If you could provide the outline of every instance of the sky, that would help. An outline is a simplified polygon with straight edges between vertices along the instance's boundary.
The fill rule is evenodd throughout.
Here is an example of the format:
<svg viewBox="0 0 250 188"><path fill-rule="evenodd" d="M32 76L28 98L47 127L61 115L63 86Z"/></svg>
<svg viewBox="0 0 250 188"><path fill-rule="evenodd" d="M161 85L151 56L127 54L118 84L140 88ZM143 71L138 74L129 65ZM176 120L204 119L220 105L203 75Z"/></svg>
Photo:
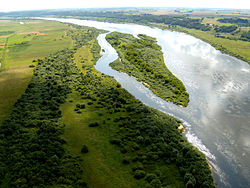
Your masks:
<svg viewBox="0 0 250 188"><path fill-rule="evenodd" d="M16 11L21 10L36 10L45 9L68 8L97 8L118 7L181 7L204 8L223 8L246 9L250 9L250 0L37 0L4 0L0 6L0 12Z"/></svg>

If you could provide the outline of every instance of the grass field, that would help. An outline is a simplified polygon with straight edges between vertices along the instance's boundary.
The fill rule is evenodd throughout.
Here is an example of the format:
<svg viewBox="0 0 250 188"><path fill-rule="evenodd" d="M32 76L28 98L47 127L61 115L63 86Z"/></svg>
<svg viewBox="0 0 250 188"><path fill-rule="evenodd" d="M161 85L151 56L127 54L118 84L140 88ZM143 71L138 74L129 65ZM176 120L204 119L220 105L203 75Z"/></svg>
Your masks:
<svg viewBox="0 0 250 188"><path fill-rule="evenodd" d="M112 125L114 119L123 114L110 115L108 111L107 112L103 111L100 117L100 110L92 106L94 105L87 105L80 115L74 111L77 103L82 103L86 104L92 100L87 99L83 100L78 92L74 92L67 97L67 102L62 105L61 109L63 113L62 121L66 124L64 136L67 141L67 148L75 154L81 155L81 149L83 144L88 145L89 152L82 157L83 158L82 167L84 171L83 176L84 181L88 183L89 187L98 188L136 187L143 182L144 181L135 180L131 174L130 165L121 165L122 153L109 143L110 138L115 132L114 125ZM93 44L92 40L90 44L91 45L80 48L75 55L75 58L78 68L85 74L88 69L94 65L94 61L90 49ZM100 122L107 121L105 126L101 126L97 128L90 128L88 124L97 120ZM94 73L101 77L101 73L93 69ZM83 70L81 62L83 58L85 66ZM109 116L110 120L106 121Z"/></svg>
<svg viewBox="0 0 250 188"><path fill-rule="evenodd" d="M34 59L42 58L54 52L73 45L73 43L71 39L65 35L65 31L70 28L67 25L55 22L32 20L0 20L0 59L1 63L0 74L0 124L7 117L11 110L13 105L23 92L26 88L32 76L33 69L28 67ZM21 21L24 24L20 24Z"/></svg>

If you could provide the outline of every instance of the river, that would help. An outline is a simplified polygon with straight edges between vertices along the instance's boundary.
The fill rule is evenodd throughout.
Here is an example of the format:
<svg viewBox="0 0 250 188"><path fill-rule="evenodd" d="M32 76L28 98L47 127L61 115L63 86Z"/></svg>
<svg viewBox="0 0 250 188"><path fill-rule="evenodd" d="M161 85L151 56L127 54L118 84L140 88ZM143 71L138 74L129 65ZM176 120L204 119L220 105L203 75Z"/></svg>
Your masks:
<svg viewBox="0 0 250 188"><path fill-rule="evenodd" d="M184 84L190 96L190 102L188 107L184 108L165 101L158 97L142 84L126 74L117 72L109 67L110 63L119 57L116 52L105 39L106 34L99 35L98 41L105 53L98 61L96 65L96 69L108 75L112 76L127 90L138 99L147 105L174 116L183 121L187 131L184 137L206 155L210 163L213 167L213 173L216 184L221 188L228 187L239 187L245 188L250 186L250 91L249 87L250 81L250 67L247 63L220 52L207 43L189 35L182 33L174 32L133 24L120 24L92 21L72 19L68 19L46 18L46 19L88 26L109 31L116 31L135 35L140 34L144 34L156 38L163 51L165 63L169 70L179 78Z"/></svg>

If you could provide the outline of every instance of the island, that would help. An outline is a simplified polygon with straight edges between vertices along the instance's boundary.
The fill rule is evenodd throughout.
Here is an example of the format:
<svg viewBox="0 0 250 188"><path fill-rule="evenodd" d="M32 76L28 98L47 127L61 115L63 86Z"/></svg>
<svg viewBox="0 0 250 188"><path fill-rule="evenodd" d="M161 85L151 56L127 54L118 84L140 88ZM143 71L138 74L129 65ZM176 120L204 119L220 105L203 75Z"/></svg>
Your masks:
<svg viewBox="0 0 250 188"><path fill-rule="evenodd" d="M175 104L187 107L189 100L189 96L183 84L177 77L172 74L166 66L164 62L163 55L161 48L157 43L156 39L145 35L139 34L137 39L131 35L116 32L112 32L106 36L107 41L116 49L119 55L119 59L112 63L111 62L111 67L116 70L127 73L129 75L134 77L141 82L147 87L153 91L153 93L167 101L172 102Z"/></svg>

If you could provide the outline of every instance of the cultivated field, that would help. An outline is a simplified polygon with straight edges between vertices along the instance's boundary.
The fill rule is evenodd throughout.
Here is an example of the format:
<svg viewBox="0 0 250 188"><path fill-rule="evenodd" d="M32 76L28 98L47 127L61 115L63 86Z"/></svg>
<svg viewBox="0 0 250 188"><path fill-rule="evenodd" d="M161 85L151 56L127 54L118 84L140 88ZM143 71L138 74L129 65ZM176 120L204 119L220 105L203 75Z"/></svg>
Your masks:
<svg viewBox="0 0 250 188"><path fill-rule="evenodd" d="M0 124L7 117L11 110L13 105L23 92L26 88L32 76L33 68L29 67L34 59L42 58L54 52L73 45L71 39L65 35L65 31L69 28L67 25L54 22L45 21L23 20L0 20L0 60L1 64L0 73Z"/></svg>

